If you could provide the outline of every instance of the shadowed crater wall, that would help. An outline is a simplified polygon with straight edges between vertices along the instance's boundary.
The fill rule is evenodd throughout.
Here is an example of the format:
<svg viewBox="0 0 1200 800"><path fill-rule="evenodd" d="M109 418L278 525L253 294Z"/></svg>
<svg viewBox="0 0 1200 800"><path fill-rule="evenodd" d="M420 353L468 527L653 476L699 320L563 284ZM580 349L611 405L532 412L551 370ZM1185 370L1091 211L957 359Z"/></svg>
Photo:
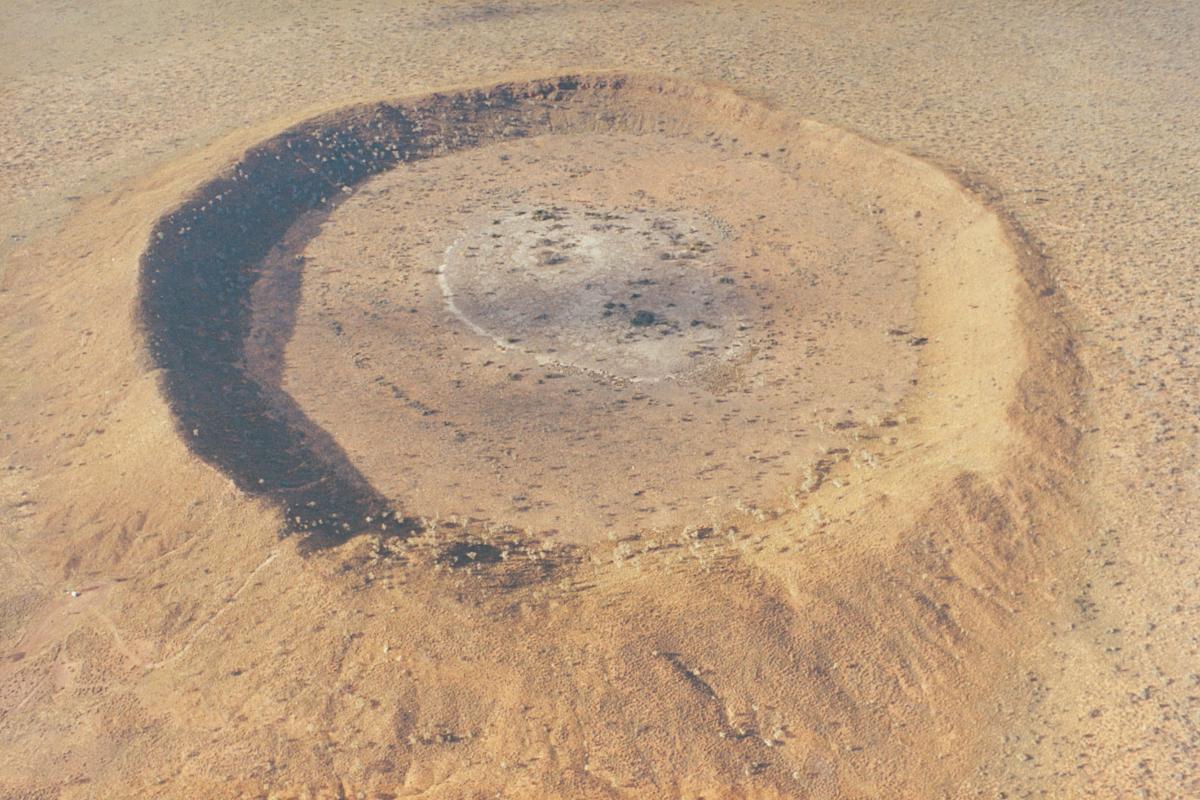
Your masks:
<svg viewBox="0 0 1200 800"><path fill-rule="evenodd" d="M259 277L262 259L304 213L333 207L364 179L398 164L473 146L484 137L520 137L547 123L549 106L580 87L576 79L565 79L441 96L408 107L380 104L339 113L295 127L253 149L224 174L199 188L191 199L158 221L142 259L140 308L150 353L162 376L162 386L183 437L195 454L225 472L241 490L273 500L284 508L289 530L317 533L335 541L380 520L385 529L394 512L323 432L276 388L261 385L245 370L244 347L250 327L249 290ZM392 528L411 529L412 521L398 520Z"/></svg>

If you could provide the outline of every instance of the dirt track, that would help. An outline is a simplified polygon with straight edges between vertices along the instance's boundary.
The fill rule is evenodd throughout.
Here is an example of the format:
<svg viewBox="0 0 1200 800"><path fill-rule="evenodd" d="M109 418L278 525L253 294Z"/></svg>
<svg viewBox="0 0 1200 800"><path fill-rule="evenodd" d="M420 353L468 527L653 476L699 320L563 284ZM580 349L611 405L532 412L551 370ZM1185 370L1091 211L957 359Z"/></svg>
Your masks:
<svg viewBox="0 0 1200 800"><path fill-rule="evenodd" d="M1133 14L916 8L890 13L662 4L629 7L353 7L233 18L162 6L142 24L133 3L96 17L86 6L52 24L42 11L17 8L3 44L9 81L0 136L10 194L0 206L5 419L0 614L0 792L17 796L825 797L1186 796L1196 792L1197 696L1195 266L1197 75L1194 11L1160 9ZM687 219L719 219L732 243L703 268L736 262L768 240L841 242L852 255L888 241L872 275L915 275L914 292L896 291L916 383L869 401L833 377L817 393L859 409L853 427L837 414L769 480L747 467L703 517L681 499L705 491L670 414L725 431L712 380L643 389L648 410L596 426L616 444L559 452L565 427L510 432L481 364L505 376L557 361L564 398L606 409L615 386L542 351L578 329L507 350L450 318L434 282L418 317L449 325L451 340L397 350L385 333L417 330L376 301L389 251L413 253L411 291L460 233L429 219L399 234L386 225L407 204L474 203L467 177L558 193L620 205L630 184ZM430 87L529 86L563 73L583 77L577 97L548 99L546 133L631 136L590 141L610 180L555 171L553 146L513 145L504 169L450 153L439 168L396 167L336 207L301 253L307 260L279 363L216 362L288 399L312 450L256 478L208 445L171 375L208 357L185 347L182 367L155 344L152 299L153 247L192 227L162 221L218 174L297 123L365 101L441 113ZM415 517L403 532L278 536L295 516L288 463L318 468L340 452L325 489L356 469L354 515L379 523L375 498ZM562 470L502 463L440 494L492 444L458 455L418 409L445 409L473 390L452 423L516 440L522 456ZM578 512L587 474L616 475L646 429L664 439L645 454L654 491L606 518ZM670 178L671 164L690 165L686 141L737 141L703 179L755 174L755 187L720 204ZM766 311L775 350L747 326L747 356L719 385L771 408L772 362L793 352ZM786 179L855 210L754 225ZM354 386L363 356L416 362L376 398ZM244 318L203 315L188 326L271 334L258 294ZM531 513L505 492L531 474L548 500ZM625 173L609 155L636 151L638 140L664 155ZM467 348L444 388L437 364L459 340ZM859 332L866 360L894 345L880 319L878 342ZM517 380L522 404L547 403L551 389ZM853 293L828 290L823 303L854 315ZM587 358L634 358L585 340ZM396 472L424 462L423 484L405 484ZM602 519L615 536L570 535ZM803 298L778 319L803 325ZM786 413L816 420L824 411L799 404ZM761 267L760 283L791 262ZM876 232L844 222L860 213Z"/></svg>

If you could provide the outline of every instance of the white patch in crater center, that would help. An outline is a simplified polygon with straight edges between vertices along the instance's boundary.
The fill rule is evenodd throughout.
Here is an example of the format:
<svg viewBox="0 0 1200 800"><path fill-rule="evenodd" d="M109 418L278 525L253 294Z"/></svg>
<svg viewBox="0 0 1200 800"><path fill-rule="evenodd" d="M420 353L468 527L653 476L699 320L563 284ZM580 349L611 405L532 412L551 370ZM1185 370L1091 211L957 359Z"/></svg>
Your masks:
<svg viewBox="0 0 1200 800"><path fill-rule="evenodd" d="M598 210L580 206L524 207L478 220L447 249L438 280L450 311L478 334L491 338L498 347L526 352L540 361L633 381L655 381L677 377L737 354L753 324L733 267L721 259L723 236L718 226L696 214L642 209Z"/></svg>

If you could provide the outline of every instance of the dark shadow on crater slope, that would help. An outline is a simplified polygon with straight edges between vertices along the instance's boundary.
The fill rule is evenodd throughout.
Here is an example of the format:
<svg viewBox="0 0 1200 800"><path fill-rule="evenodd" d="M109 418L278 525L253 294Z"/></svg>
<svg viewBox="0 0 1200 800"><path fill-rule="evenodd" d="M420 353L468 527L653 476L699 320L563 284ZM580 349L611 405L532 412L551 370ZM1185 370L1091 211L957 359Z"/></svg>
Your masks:
<svg viewBox="0 0 1200 800"><path fill-rule="evenodd" d="M288 532L305 532L310 548L334 544L370 528L408 536L420 526L374 489L334 441L306 416L275 380L263 383L246 368L245 349L251 326L251 288L262 274L265 256L306 212L331 210L363 180L397 165L507 139L554 130L554 114L581 84L572 77L432 96L407 104L380 104L355 108L305 122L248 151L240 161L157 222L140 265L140 313L152 361L161 371L161 385L185 442L196 455L226 473L242 491L276 502L285 512ZM592 88L620 89L621 77L594 79Z"/></svg>

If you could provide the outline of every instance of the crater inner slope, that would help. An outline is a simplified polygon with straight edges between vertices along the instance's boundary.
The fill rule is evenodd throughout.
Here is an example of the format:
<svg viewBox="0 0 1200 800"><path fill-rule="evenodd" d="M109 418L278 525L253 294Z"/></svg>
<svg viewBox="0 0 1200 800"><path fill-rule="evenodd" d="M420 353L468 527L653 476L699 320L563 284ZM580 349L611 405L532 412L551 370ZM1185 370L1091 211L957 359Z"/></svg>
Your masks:
<svg viewBox="0 0 1200 800"><path fill-rule="evenodd" d="M562 531L580 540L650 526L703 525L733 509L775 515L797 506L833 460L853 451L861 437L895 443L893 411L916 383L918 361L939 392L928 392L922 434L949 443L976 418L993 418L1021 358L979 333L1014 324L1012 298L995 300L983 318L973 292L992 278L954 273L994 252L1003 281L1013 269L1003 231L939 171L830 128L779 114L719 88L639 76L604 74L519 82L346 108L300 124L260 144L157 223L142 261L141 309L151 354L185 442L247 492L278 502L291 529L320 532L330 543L367 528L414 530L417 516L462 515L507 526ZM941 293L936 309L922 300L934 289Z"/></svg>

